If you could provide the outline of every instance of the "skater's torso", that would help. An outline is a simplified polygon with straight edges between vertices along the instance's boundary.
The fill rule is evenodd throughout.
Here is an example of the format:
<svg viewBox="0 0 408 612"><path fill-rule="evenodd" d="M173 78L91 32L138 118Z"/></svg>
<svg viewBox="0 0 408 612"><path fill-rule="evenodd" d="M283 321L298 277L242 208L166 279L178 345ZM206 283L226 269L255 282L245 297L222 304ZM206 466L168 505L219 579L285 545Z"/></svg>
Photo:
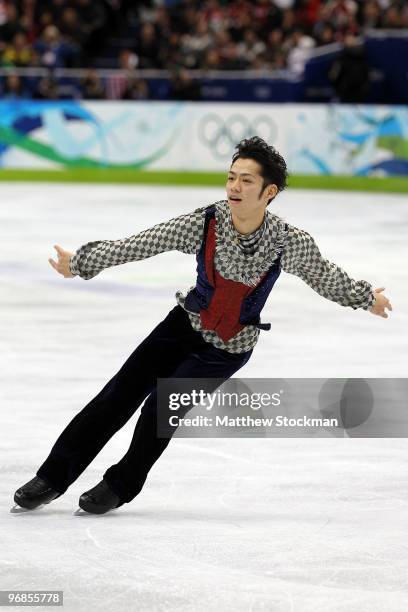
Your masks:
<svg viewBox="0 0 408 612"><path fill-rule="evenodd" d="M216 245L213 261L214 270L221 278L248 286L254 289L269 270L276 264L280 265L280 257L284 242L284 237L287 230L284 221L267 213L262 226L250 235L241 235L234 228L227 202L223 201L215 203L215 239ZM215 331L204 329L203 317L189 309L187 296L181 292L177 292L176 297L178 303L187 311L192 325L195 330L200 331L206 341L219 348L235 353L245 352L252 349L257 342L260 331L255 325L246 325L226 341ZM200 247L207 236L203 236L204 224L201 230ZM203 212L208 214L210 207L206 207ZM191 287L190 292L195 288Z"/></svg>
<svg viewBox="0 0 408 612"><path fill-rule="evenodd" d="M282 270L298 276L321 295L344 306L368 309L374 300L371 284L366 281L354 281L342 269L322 257L316 244L310 234L287 223L278 216L266 211L263 225L251 235L245 236L238 234L232 223L230 211L227 201L215 202L215 232L216 246L213 259L214 268L224 279L255 287L263 276L278 261ZM111 241L107 240L91 242L80 247L70 261L70 270L88 281L105 268L132 261L142 260L164 252L174 250L197 255L203 243L206 214L210 207L206 206L184 215L177 217L122 240ZM258 341L259 329L254 325L248 325L227 341L223 341L215 331L203 329L199 313L189 311L185 303L187 294L177 291L176 296L178 304L187 311L192 327L203 335L204 340L231 353L241 353L251 350Z"/></svg>

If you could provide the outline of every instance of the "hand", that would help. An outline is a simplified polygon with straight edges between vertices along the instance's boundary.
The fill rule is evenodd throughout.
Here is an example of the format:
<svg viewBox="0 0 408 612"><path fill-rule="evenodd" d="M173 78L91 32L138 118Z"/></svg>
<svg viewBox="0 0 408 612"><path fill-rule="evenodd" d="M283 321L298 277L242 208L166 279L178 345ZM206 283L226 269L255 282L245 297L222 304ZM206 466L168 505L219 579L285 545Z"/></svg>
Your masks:
<svg viewBox="0 0 408 612"><path fill-rule="evenodd" d="M74 254L64 250L58 245L54 245L55 250L56 249L58 257L58 263L51 258L47 259L51 265L55 270L66 278L70 278L76 276L71 273L69 265L70 257Z"/></svg>
<svg viewBox="0 0 408 612"><path fill-rule="evenodd" d="M392 312L392 308L391 304L386 296L385 296L380 293L386 289L383 287L374 290L375 299L376 298L374 303L368 311L374 314L380 316L384 318L388 318L388 314L385 313L385 307Z"/></svg>

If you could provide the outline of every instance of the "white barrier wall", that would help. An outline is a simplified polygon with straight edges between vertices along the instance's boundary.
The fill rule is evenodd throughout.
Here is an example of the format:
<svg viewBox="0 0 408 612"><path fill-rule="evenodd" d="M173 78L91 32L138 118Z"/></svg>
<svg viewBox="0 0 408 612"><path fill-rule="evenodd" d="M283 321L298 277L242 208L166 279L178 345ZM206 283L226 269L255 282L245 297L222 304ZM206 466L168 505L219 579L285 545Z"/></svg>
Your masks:
<svg viewBox="0 0 408 612"><path fill-rule="evenodd" d="M11 101L0 101L0 165L4 168L137 168L161 170L224 171L233 153L235 144L243 138L258 135L274 145L286 158L290 171L295 174L334 175L408 175L408 110L404 107L329 105L197 103L44 101Z"/></svg>

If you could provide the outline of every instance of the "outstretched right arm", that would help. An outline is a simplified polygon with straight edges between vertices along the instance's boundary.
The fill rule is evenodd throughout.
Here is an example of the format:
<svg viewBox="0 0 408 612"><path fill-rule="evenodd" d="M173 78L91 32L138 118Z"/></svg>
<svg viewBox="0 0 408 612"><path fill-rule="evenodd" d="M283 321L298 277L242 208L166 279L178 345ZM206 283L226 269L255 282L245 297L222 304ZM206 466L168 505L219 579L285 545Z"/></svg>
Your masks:
<svg viewBox="0 0 408 612"><path fill-rule="evenodd" d="M128 238L117 240L105 240L90 242L80 247L74 255L56 246L59 262L54 262L50 259L50 264L60 273L67 277L78 275L87 280L91 279L104 269L132 261L136 261L149 258L160 253L175 250L190 254L194 254L200 247L202 238L206 207L198 209L191 213L177 217L136 234Z"/></svg>

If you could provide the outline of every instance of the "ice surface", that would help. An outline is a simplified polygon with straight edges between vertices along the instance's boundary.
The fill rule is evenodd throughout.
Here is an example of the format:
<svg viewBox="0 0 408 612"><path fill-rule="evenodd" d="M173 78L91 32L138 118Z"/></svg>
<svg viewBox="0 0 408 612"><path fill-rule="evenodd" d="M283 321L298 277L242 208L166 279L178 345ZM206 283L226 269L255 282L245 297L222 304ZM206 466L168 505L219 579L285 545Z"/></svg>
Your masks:
<svg viewBox="0 0 408 612"><path fill-rule="evenodd" d="M1 462L0 589L63 589L65 610L340 612L405 612L408 608L406 526L408 522L406 440L312 439L176 439L152 470L144 490L134 501L105 516L74 516L79 494L97 484L109 464L116 463L128 447L137 415L118 433L65 495L36 512L9 514L14 490L32 477L63 427L105 384L141 340L173 306L175 290L189 288L194 278L195 258L176 252L106 270L91 281L60 278L47 262L55 243L72 250L90 240L123 238L168 218L222 198L223 190L162 187L80 186L2 183L1 188L0 229ZM239 374L244 377L406 377L408 292L406 282L408 206L404 197L395 195L289 191L278 198L272 210L311 233L325 257L343 267L353 278L369 280L376 287L383 286L395 309L388 320L336 305L319 296L299 279L282 273L269 299L263 319L272 323L272 332L262 334L251 361Z"/></svg>

